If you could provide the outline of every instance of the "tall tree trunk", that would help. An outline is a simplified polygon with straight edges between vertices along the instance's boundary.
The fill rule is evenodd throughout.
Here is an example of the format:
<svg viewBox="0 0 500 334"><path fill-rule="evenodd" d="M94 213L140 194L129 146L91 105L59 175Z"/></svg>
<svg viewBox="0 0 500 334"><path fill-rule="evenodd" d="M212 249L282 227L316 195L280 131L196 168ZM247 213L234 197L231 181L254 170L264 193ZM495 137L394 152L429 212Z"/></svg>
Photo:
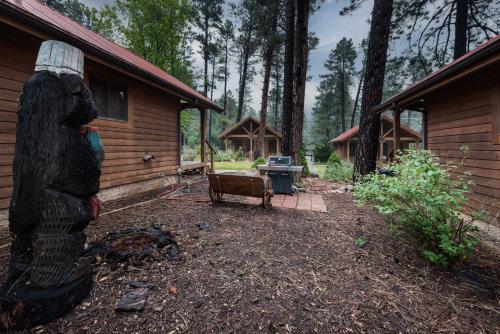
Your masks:
<svg viewBox="0 0 500 334"><path fill-rule="evenodd" d="M279 108L280 88L280 76L279 67L277 67L276 70L276 79L275 77L276 83L275 101L274 112L274 127L277 131L278 127L278 120Z"/></svg>
<svg viewBox="0 0 500 334"><path fill-rule="evenodd" d="M284 66L284 75L282 113L282 136L283 140L282 151L284 155L291 155L292 148L291 147L292 143L291 142L292 115L294 108L294 74L295 24L295 0L286 0L286 19Z"/></svg>
<svg viewBox="0 0 500 334"><path fill-rule="evenodd" d="M228 37L225 42L225 50L224 69L224 97L223 104L224 112L224 116L228 115L227 114L226 107L227 109L227 89L228 69Z"/></svg>
<svg viewBox="0 0 500 334"><path fill-rule="evenodd" d="M238 108L236 122L240 122L243 117L243 110L244 104L245 92L247 81L249 56L249 52L244 47L243 54L243 64L241 74L239 91L238 102Z"/></svg>
<svg viewBox="0 0 500 334"><path fill-rule="evenodd" d="M341 83L341 120L342 124L341 125L341 129L342 133L346 131L345 127L346 121L345 122L346 110L346 99L345 80L345 76L344 61L342 58L342 63L341 68L342 66Z"/></svg>
<svg viewBox="0 0 500 334"><path fill-rule="evenodd" d="M213 100L213 96L215 77L215 62L216 64L215 55L212 61L212 69L210 95L210 99ZM209 142L211 142L212 136L212 122L213 112L211 109L209 112L209 125L208 138Z"/></svg>
<svg viewBox="0 0 500 334"><path fill-rule="evenodd" d="M468 12L468 0L456 0L456 19L455 28L454 51L454 59L458 58L465 54L467 50L467 44Z"/></svg>
<svg viewBox="0 0 500 334"><path fill-rule="evenodd" d="M361 89L364 79L365 67L365 63L366 59L364 59L363 62L362 69L360 75L360 79L357 90L355 99L352 110L350 128L353 128L354 126L356 115L356 111L358 106Z"/></svg>
<svg viewBox="0 0 500 334"><path fill-rule="evenodd" d="M384 76L389 40L391 19L393 8L393 0L375 0L372 13L371 26L366 59L366 67L362 98L359 136L354 169L354 179L356 180L360 177L368 174L376 169L377 152L379 146L380 124L380 113L372 113L372 108L379 104L382 99Z"/></svg>
<svg viewBox="0 0 500 334"><path fill-rule="evenodd" d="M209 20L207 15L205 15L204 22L204 49L203 47L204 57L204 96L208 96L208 68L209 54L208 50L209 34Z"/></svg>
<svg viewBox="0 0 500 334"><path fill-rule="evenodd" d="M269 84L270 82L272 65L276 46L273 39L277 29L278 13L277 8L272 8L273 12L269 31L267 33L266 50L264 56L264 76L261 101L260 118L259 131L256 143L256 151L254 157L265 156L265 131L266 127L268 103L269 89Z"/></svg>
<svg viewBox="0 0 500 334"><path fill-rule="evenodd" d="M308 58L309 49L308 46L308 28L310 5L310 0L303 0L298 2L297 9L297 32L295 50L295 81L294 85L295 89L295 98L294 109L292 115L291 139L292 143L291 148L291 153L293 164L300 164L300 151L302 147L303 135L305 88L307 78Z"/></svg>

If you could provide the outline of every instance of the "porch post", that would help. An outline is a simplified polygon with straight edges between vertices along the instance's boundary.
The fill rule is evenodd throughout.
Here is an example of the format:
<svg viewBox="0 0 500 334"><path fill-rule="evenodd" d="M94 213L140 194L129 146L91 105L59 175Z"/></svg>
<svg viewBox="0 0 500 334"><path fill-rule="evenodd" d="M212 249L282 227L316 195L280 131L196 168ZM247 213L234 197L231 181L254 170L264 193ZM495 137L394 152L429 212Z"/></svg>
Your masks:
<svg viewBox="0 0 500 334"><path fill-rule="evenodd" d="M204 163L206 160L205 146L206 136L206 124L207 120L206 115L206 109L199 109L200 111L200 162ZM203 167L203 175L207 174L206 173L206 169L207 168Z"/></svg>
<svg viewBox="0 0 500 334"><path fill-rule="evenodd" d="M394 156L396 156L398 149L399 151L400 145L400 123L401 109L398 108L394 110L394 126L393 130L394 150Z"/></svg>
<svg viewBox="0 0 500 334"><path fill-rule="evenodd" d="M276 137L276 150L275 154L279 156L280 155L281 155L280 139L277 135Z"/></svg>
<svg viewBox="0 0 500 334"><path fill-rule="evenodd" d="M251 135L249 136L250 144L250 159L253 161L254 160L253 157L254 156L253 151L253 135Z"/></svg>
<svg viewBox="0 0 500 334"><path fill-rule="evenodd" d="M379 162L383 163L383 150L385 138L384 133L384 126L383 117L380 117L380 135L379 158Z"/></svg>
<svg viewBox="0 0 500 334"><path fill-rule="evenodd" d="M347 157L347 162L350 163L350 141L348 138L347 143L346 153Z"/></svg>

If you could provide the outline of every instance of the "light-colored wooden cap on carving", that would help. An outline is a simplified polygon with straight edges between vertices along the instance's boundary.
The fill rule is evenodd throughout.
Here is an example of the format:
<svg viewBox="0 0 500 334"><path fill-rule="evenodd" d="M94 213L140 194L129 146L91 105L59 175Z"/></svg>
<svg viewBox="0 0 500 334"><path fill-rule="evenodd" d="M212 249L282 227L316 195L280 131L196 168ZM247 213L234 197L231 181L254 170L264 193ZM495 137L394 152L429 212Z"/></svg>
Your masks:
<svg viewBox="0 0 500 334"><path fill-rule="evenodd" d="M65 73L76 74L83 78L84 55L81 50L71 45L64 42L52 40L49 40L42 43L38 53L35 67L35 71L49 71L58 74Z"/></svg>

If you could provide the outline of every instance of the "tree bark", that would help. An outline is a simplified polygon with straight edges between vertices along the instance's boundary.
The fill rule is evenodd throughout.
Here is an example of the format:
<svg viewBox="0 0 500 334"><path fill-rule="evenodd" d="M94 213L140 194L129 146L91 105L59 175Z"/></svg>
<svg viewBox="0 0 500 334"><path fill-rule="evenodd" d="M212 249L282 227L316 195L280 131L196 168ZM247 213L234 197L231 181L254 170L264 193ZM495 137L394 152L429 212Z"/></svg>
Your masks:
<svg viewBox="0 0 500 334"><path fill-rule="evenodd" d="M372 15L370 35L366 59L366 67L362 98L360 129L353 176L355 181L362 176L366 175L376 169L376 164L380 131L380 114L372 112L372 109L381 102L383 90L384 76L389 40L391 19L393 8L393 0L375 0Z"/></svg>
<svg viewBox="0 0 500 334"><path fill-rule="evenodd" d="M243 63L240 82L238 101L238 109L237 114L236 123L240 122L243 116L244 99L247 80L248 69L249 53L245 48L243 51Z"/></svg>
<svg viewBox="0 0 500 334"><path fill-rule="evenodd" d="M459 58L467 52L467 44L468 12L468 0L456 0L456 7L457 5L456 14L455 32L454 47L454 59Z"/></svg>
<svg viewBox="0 0 500 334"><path fill-rule="evenodd" d="M297 9L297 32L295 50L295 81L294 85L295 89L295 101L292 115L291 138L292 143L291 148L291 153L293 164L300 164L300 152L302 147L303 135L305 89L307 77L308 59L308 23L310 7L310 0L303 0L298 2Z"/></svg>
<svg viewBox="0 0 500 334"><path fill-rule="evenodd" d="M359 102L359 98L361 90L362 85L364 80L365 64L365 60L364 58L360 76L360 80L358 86L356 95L352 110L351 119L350 128L354 127L355 120L356 116L356 110Z"/></svg>
<svg viewBox="0 0 500 334"><path fill-rule="evenodd" d="M228 69L228 46L229 42L228 39L230 38L227 38L225 42L225 50L224 69L224 97L223 104L224 112L224 116L228 115L227 114L226 107L227 109L227 89Z"/></svg>
<svg viewBox="0 0 500 334"><path fill-rule="evenodd" d="M208 67L209 55L208 51L209 31L209 20L207 15L205 15L204 22L204 44L203 48L204 56L204 96L207 96L208 92Z"/></svg>
<svg viewBox="0 0 500 334"><path fill-rule="evenodd" d="M294 66L295 32L295 0L287 0L286 4L285 41L284 70L283 98L282 121L282 136L283 140L282 147L282 151L284 155L291 155L291 139L292 115L294 108Z"/></svg>
<svg viewBox="0 0 500 334"><path fill-rule="evenodd" d="M267 117L269 87L272 65L276 46L273 39L277 29L278 13L277 9L273 8L273 12L269 31L267 33L267 42L265 54L264 76L261 101L260 118L259 131L256 143L256 150L254 156L256 158L265 155L265 133Z"/></svg>
<svg viewBox="0 0 500 334"><path fill-rule="evenodd" d="M276 79L275 77L276 83L275 101L274 112L274 127L277 131L278 127L278 119L279 109L280 89L280 74L279 67L277 67L276 70Z"/></svg>

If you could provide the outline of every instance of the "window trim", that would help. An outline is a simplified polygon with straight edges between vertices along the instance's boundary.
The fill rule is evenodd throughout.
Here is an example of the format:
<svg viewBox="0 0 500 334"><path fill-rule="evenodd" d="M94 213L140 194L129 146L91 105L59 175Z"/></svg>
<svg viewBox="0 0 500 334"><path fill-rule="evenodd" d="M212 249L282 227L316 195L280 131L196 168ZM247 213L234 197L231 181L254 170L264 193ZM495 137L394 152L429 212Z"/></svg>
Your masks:
<svg viewBox="0 0 500 334"><path fill-rule="evenodd" d="M99 119L109 121L125 123L128 123L130 118L129 115L129 88L126 84L122 84L118 82L93 73L88 73L88 81L90 91L91 89L91 83L92 79L100 81L106 84L106 86L115 88L119 90L123 90L126 92L125 107L125 119L118 119L109 117L99 116L96 118Z"/></svg>

